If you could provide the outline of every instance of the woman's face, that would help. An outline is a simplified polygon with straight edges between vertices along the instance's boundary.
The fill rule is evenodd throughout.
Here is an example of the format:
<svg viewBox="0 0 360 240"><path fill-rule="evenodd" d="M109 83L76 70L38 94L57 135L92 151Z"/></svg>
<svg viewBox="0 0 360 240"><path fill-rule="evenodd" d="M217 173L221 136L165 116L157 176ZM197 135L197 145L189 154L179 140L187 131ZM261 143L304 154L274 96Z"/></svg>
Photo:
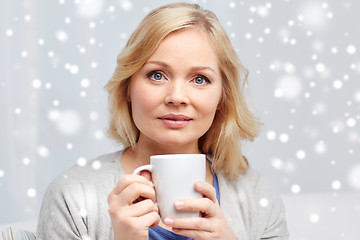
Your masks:
<svg viewBox="0 0 360 240"><path fill-rule="evenodd" d="M176 147L180 152L185 150L190 151L198 151L198 140L211 126L221 97L222 83L216 54L209 42L206 34L196 29L185 29L174 32L164 39L155 52L143 66L132 76L129 91L129 99L131 103L133 120L140 132L139 142L146 142L155 146L160 144L166 147Z"/></svg>

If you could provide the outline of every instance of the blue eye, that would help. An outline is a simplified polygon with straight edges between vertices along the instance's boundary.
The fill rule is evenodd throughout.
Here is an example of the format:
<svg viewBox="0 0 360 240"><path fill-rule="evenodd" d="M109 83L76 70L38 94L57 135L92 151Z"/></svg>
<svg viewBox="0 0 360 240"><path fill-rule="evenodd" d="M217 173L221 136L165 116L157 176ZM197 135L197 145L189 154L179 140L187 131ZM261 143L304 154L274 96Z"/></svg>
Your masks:
<svg viewBox="0 0 360 240"><path fill-rule="evenodd" d="M153 78L156 80L161 80L163 76L162 75L161 73L155 73L154 75L153 73Z"/></svg>
<svg viewBox="0 0 360 240"><path fill-rule="evenodd" d="M157 81L161 80L163 78L163 74L162 74L158 72L151 72L148 74L148 78L149 77Z"/></svg>
<svg viewBox="0 0 360 240"><path fill-rule="evenodd" d="M201 85L206 83L210 83L210 80L207 78L203 76L199 76L194 79L194 80L196 84Z"/></svg>
<svg viewBox="0 0 360 240"><path fill-rule="evenodd" d="M147 74L147 78L149 78L153 80L158 81L162 80L164 76L161 72L156 71L152 71Z"/></svg>

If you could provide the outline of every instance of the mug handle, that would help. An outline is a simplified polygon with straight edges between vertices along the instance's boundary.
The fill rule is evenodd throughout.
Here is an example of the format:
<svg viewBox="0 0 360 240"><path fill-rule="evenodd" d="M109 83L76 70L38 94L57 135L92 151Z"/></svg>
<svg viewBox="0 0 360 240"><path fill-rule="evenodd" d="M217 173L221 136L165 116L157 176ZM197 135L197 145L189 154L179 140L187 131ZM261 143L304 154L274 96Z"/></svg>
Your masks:
<svg viewBox="0 0 360 240"><path fill-rule="evenodd" d="M139 175L141 172L142 171L146 170L150 172L154 171L153 170L153 166L150 164L146 165L144 165L137 168L133 171L133 174Z"/></svg>
<svg viewBox="0 0 360 240"><path fill-rule="evenodd" d="M141 171L148 170L146 171L152 172L153 168L154 167L150 164L146 165L144 165L137 168L133 171L133 174L138 175L140 175ZM138 202L143 200L146 199L140 196L135 202ZM156 204L157 206L157 203Z"/></svg>

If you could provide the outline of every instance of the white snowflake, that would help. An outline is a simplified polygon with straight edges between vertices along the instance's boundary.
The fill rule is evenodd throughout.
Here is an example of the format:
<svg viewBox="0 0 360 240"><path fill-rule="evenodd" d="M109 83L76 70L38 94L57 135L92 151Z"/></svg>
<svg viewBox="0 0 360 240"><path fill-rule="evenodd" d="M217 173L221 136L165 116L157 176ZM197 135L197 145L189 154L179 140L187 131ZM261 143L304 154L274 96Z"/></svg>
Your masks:
<svg viewBox="0 0 360 240"><path fill-rule="evenodd" d="M347 53L351 55L355 54L356 52L356 47L353 45L348 45L346 49Z"/></svg>
<svg viewBox="0 0 360 240"><path fill-rule="evenodd" d="M297 99L302 91L302 84L301 82L296 75L284 75L278 80L277 85L275 89L274 95L277 97L284 98L282 99L292 100Z"/></svg>
<svg viewBox="0 0 360 240"><path fill-rule="evenodd" d="M64 20L64 21L66 24L70 24L72 20L71 19L70 17L66 17Z"/></svg>
<svg viewBox="0 0 360 240"><path fill-rule="evenodd" d="M26 158L23 158L23 164L25 165L29 165L31 161L28 157L24 157Z"/></svg>
<svg viewBox="0 0 360 240"><path fill-rule="evenodd" d="M54 100L53 102L53 106L55 106L55 107L60 105L60 104L59 100Z"/></svg>
<svg viewBox="0 0 360 240"><path fill-rule="evenodd" d="M326 12L322 8L318 2L306 2L301 9L301 13L304 17L304 21L303 22L306 28L313 29L315 30L324 28L327 22L326 21Z"/></svg>
<svg viewBox="0 0 360 240"><path fill-rule="evenodd" d="M104 138L104 132L102 130L98 130L94 132L96 133L94 134L96 139L100 140Z"/></svg>
<svg viewBox="0 0 360 240"><path fill-rule="evenodd" d="M340 181L338 180L334 180L331 185L334 190L339 190L340 189L342 185Z"/></svg>
<svg viewBox="0 0 360 240"><path fill-rule="evenodd" d="M39 39L38 40L38 44L41 46L45 44L45 40L41 38Z"/></svg>
<svg viewBox="0 0 360 240"><path fill-rule="evenodd" d="M94 18L98 16L102 12L104 3L103 0L79 0L77 6L77 10L78 14L82 17L89 18Z"/></svg>
<svg viewBox="0 0 360 240"><path fill-rule="evenodd" d="M6 32L5 31L7 37L10 37L14 35L14 31L11 29L7 29Z"/></svg>
<svg viewBox="0 0 360 240"><path fill-rule="evenodd" d="M22 110L21 108L17 107L17 109L16 107L14 111L16 115L17 113L18 115L21 114Z"/></svg>
<svg viewBox="0 0 360 240"><path fill-rule="evenodd" d="M100 169L101 167L101 162L97 160L95 160L92 164L92 168L96 170Z"/></svg>
<svg viewBox="0 0 360 240"><path fill-rule="evenodd" d="M99 119L99 115L98 112L94 111L90 113L89 118L93 121L95 121Z"/></svg>
<svg viewBox="0 0 360 240"><path fill-rule="evenodd" d="M77 161L77 164L80 166L85 166L87 162L86 158L82 157L79 157Z"/></svg>
<svg viewBox="0 0 360 240"><path fill-rule="evenodd" d="M296 72L296 67L290 62L286 62L283 64L283 68L286 73L292 74Z"/></svg>
<svg viewBox="0 0 360 240"><path fill-rule="evenodd" d="M337 133L341 132L344 128L344 123L341 121L338 121L331 123L331 127L333 132L336 133Z"/></svg>
<svg viewBox="0 0 360 240"><path fill-rule="evenodd" d="M73 144L72 143L68 143L66 146L67 149L69 150L73 149Z"/></svg>
<svg viewBox="0 0 360 240"><path fill-rule="evenodd" d="M28 57L28 52L26 51L22 51L21 53L21 57L25 58Z"/></svg>
<svg viewBox="0 0 360 240"><path fill-rule="evenodd" d="M33 88L38 89L40 88L42 84L41 80L37 79L34 79L32 82L32 84Z"/></svg>
<svg viewBox="0 0 360 240"><path fill-rule="evenodd" d="M266 135L267 139L271 141L275 139L276 137L276 132L271 130L269 131L268 131Z"/></svg>
<svg viewBox="0 0 360 240"><path fill-rule="evenodd" d="M236 6L236 2L233 2L233 1L229 3L229 7L231 8L235 8Z"/></svg>
<svg viewBox="0 0 360 240"><path fill-rule="evenodd" d="M353 97L355 101L360 102L360 90L358 90L354 93Z"/></svg>
<svg viewBox="0 0 360 240"><path fill-rule="evenodd" d="M259 205L264 208L268 206L269 204L269 200L266 198L261 198L259 201Z"/></svg>
<svg viewBox="0 0 360 240"><path fill-rule="evenodd" d="M121 0L120 2L120 6L126 11L131 11L133 9L133 5L131 1L127 0Z"/></svg>
<svg viewBox="0 0 360 240"><path fill-rule="evenodd" d="M269 14L269 8L265 6L261 5L256 8L257 10L258 15L264 18L266 18Z"/></svg>
<svg viewBox="0 0 360 240"><path fill-rule="evenodd" d="M27 194L29 198L33 198L36 197L37 192L36 191L34 188L30 188L27 190Z"/></svg>
<svg viewBox="0 0 360 240"><path fill-rule="evenodd" d="M65 111L60 111L59 117L56 121L56 125L59 131L64 134L67 135L71 135L75 134L80 130L82 123L81 117L80 117L79 113L73 110L63 110Z"/></svg>
<svg viewBox="0 0 360 240"><path fill-rule="evenodd" d="M320 218L318 213L311 213L309 218L312 223L316 223L319 222Z"/></svg>
<svg viewBox="0 0 360 240"><path fill-rule="evenodd" d="M48 157L50 153L47 147L46 147L42 145L40 145L37 149L37 151L38 155L44 158Z"/></svg>
<svg viewBox="0 0 360 240"><path fill-rule="evenodd" d="M300 193L301 189L300 185L296 184L293 184L291 187L291 192L295 194L296 194Z"/></svg>
<svg viewBox="0 0 360 240"><path fill-rule="evenodd" d="M91 62L91 67L93 68L97 68L98 67L98 63L96 62Z"/></svg>
<svg viewBox="0 0 360 240"><path fill-rule="evenodd" d="M51 58L55 56L53 55L55 55L53 51L49 51L48 53L48 57L50 57Z"/></svg>
<svg viewBox="0 0 360 240"><path fill-rule="evenodd" d="M318 141L320 142L316 143L315 148L315 152L319 154L322 154L326 152L327 148L326 143L325 145L324 141Z"/></svg>
<svg viewBox="0 0 360 240"><path fill-rule="evenodd" d="M316 64L315 68L317 72L321 73L324 72L326 67L325 66L323 63L319 63L317 64Z"/></svg>
<svg viewBox="0 0 360 240"><path fill-rule="evenodd" d="M88 88L90 85L90 81L86 78L85 78L81 80L81 86L84 88Z"/></svg>
<svg viewBox="0 0 360 240"><path fill-rule="evenodd" d="M306 154L304 150L298 150L296 153L296 157L301 160L305 158L306 156Z"/></svg>
<svg viewBox="0 0 360 240"><path fill-rule="evenodd" d="M69 40L69 36L68 35L65 31L61 30L57 30L55 34L56 37L58 41L65 43L66 42Z"/></svg>
<svg viewBox="0 0 360 240"><path fill-rule="evenodd" d="M343 85L343 82L341 80L337 79L333 82L333 87L338 90L339 89L341 89Z"/></svg>
<svg viewBox="0 0 360 240"><path fill-rule="evenodd" d="M348 118L346 122L347 124L347 126L351 128L356 126L356 119L351 117L349 118Z"/></svg>
<svg viewBox="0 0 360 240"><path fill-rule="evenodd" d="M278 158L275 158L271 159L271 164L274 169L278 170L282 170L284 168L284 164L282 160Z"/></svg>
<svg viewBox="0 0 360 240"><path fill-rule="evenodd" d="M279 138L280 142L285 143L287 143L289 140L289 135L287 133L283 133L281 134L280 134Z"/></svg>

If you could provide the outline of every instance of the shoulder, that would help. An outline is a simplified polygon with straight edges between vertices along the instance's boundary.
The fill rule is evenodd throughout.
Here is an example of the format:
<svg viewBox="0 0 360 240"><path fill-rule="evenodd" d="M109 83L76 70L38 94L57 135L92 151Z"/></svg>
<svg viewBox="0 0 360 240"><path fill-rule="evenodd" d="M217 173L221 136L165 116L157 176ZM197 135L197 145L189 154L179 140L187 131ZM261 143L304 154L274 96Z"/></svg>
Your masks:
<svg viewBox="0 0 360 240"><path fill-rule="evenodd" d="M248 233L249 238L263 239L268 237L276 239L287 239L287 231L285 215L285 211L279 192L273 183L267 178L254 169L248 169L248 170L241 172L235 179L231 180L226 179L223 175L219 174L220 195L222 208L234 222L234 225L243 226L244 229L236 229L236 230ZM237 208L237 212L233 210Z"/></svg>
<svg viewBox="0 0 360 240"><path fill-rule="evenodd" d="M84 164L78 164L61 174L52 181L48 187L44 196L40 212L38 226L38 235L44 239L74 239L74 236L95 236L97 231L101 231L106 235L111 235L110 220L106 210L107 208L107 197L115 185L122 174L121 162L122 151L116 152L100 156ZM95 228L89 228L89 226L98 226Z"/></svg>
<svg viewBox="0 0 360 240"><path fill-rule="evenodd" d="M237 190L238 189L246 189L256 195L273 195L275 196L280 195L279 194L276 187L272 182L272 181L263 175L258 172L257 170L251 168L247 170L242 172L241 172L237 178L231 182Z"/></svg>
<svg viewBox="0 0 360 240"><path fill-rule="evenodd" d="M249 169L242 172L233 180L229 180L222 176L223 182L222 186L230 191L227 191L235 193L240 201L251 201L254 207L263 207L272 204L281 204L280 194L276 186L266 177L254 169Z"/></svg>
<svg viewBox="0 0 360 240"><path fill-rule="evenodd" d="M90 195L99 197L100 196L107 196L114 186L121 175L122 170L120 160L121 162L122 151L106 154L105 154L83 164L77 164L68 170L56 177L49 185L46 191L44 201L51 199L61 199L69 201L73 201L75 200L79 201L83 200Z"/></svg>
<svg viewBox="0 0 360 240"><path fill-rule="evenodd" d="M119 175L122 170L120 160L121 162L122 151L119 151L111 153L102 155L95 158L87 162L77 164L63 173L56 177L51 183L48 187L55 187L55 188L68 185L79 184L91 185L95 184L96 185L104 181L109 181L113 180Z"/></svg>

